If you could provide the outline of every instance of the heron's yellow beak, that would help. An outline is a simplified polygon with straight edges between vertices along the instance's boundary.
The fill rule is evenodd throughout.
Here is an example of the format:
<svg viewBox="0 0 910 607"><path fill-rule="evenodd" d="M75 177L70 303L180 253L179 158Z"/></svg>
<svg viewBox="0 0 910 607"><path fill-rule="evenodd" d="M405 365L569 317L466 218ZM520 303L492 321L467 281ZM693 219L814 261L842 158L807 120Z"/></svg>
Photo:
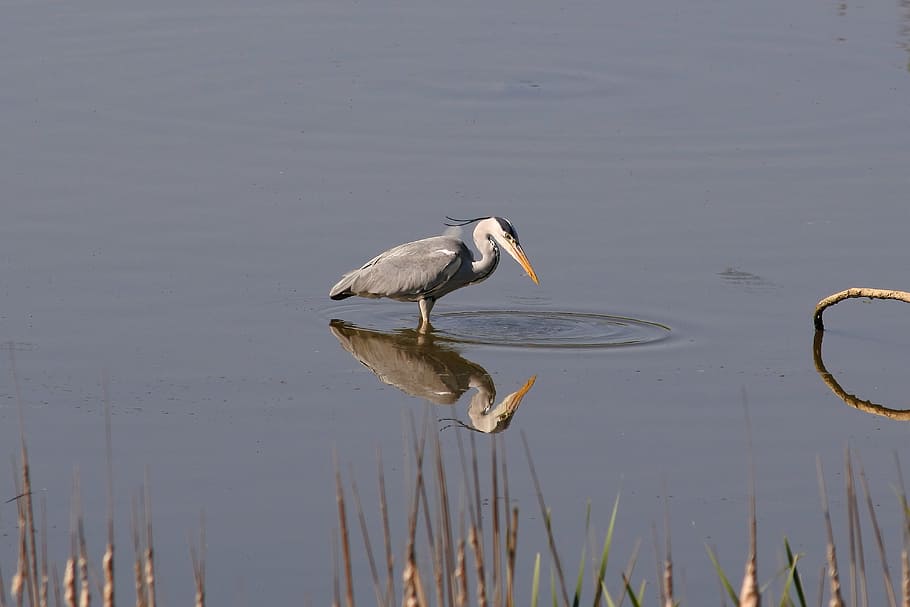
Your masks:
<svg viewBox="0 0 910 607"><path fill-rule="evenodd" d="M520 244L515 242L513 247L511 246L507 248L508 251L523 268L534 283L539 285L539 280Z"/></svg>

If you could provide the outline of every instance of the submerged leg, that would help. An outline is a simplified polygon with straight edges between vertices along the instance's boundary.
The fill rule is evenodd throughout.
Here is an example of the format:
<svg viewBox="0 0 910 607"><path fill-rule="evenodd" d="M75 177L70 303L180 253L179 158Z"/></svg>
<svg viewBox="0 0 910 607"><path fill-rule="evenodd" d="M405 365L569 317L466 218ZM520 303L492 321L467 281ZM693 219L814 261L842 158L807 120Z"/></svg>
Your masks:
<svg viewBox="0 0 910 607"><path fill-rule="evenodd" d="M421 317L419 329L420 332L426 332L431 328L430 319L430 313L435 303L435 298L425 298L418 301L420 312L420 317Z"/></svg>

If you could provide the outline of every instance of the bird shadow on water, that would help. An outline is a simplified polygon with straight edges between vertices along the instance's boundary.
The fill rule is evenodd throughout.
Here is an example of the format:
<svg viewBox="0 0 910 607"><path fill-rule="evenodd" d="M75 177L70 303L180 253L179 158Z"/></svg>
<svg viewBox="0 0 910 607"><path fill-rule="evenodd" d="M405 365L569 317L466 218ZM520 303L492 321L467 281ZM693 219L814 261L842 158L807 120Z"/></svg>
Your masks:
<svg viewBox="0 0 910 607"><path fill-rule="evenodd" d="M497 402L495 385L491 376L482 366L465 358L448 343L438 340L432 332L426 333L411 329L405 329L389 332L367 329L337 319L330 322L330 330L344 349L376 375L379 380L398 389L407 394L440 405L455 405L469 390L474 389L468 408L469 424L454 418L443 418L439 421L450 422L445 427L460 426L486 433L499 433L509 426L523 399L536 381L536 375L532 375L518 390L510 393Z"/></svg>

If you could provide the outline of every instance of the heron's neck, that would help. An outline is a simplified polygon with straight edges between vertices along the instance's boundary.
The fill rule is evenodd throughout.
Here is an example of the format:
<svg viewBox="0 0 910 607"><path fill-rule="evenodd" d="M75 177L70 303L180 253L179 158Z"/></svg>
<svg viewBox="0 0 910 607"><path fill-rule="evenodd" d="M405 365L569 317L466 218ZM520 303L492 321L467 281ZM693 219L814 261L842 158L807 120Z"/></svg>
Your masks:
<svg viewBox="0 0 910 607"><path fill-rule="evenodd" d="M495 269L499 261L499 252L498 248L487 234L483 233L474 233L474 240L475 244L480 254L480 258L472 262L472 272L475 278L472 282L480 281L488 277Z"/></svg>

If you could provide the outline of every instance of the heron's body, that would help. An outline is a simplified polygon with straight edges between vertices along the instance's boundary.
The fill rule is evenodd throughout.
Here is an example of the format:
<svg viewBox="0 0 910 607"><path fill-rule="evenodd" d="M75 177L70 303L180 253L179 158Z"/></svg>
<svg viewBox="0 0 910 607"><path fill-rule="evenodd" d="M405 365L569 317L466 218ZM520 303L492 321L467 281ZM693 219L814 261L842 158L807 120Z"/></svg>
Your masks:
<svg viewBox="0 0 910 607"><path fill-rule="evenodd" d="M419 302L421 316L421 330L429 327L429 315L436 300L456 289L485 280L497 267L499 260L499 246L501 246L520 263L536 283L538 280L519 243L517 233L509 221L498 216L480 220L474 231L474 241L481 256L477 260L463 240L445 234L399 245L376 256L361 267L346 274L330 291L330 297L337 300L353 296L376 298L386 297L400 301Z"/></svg>

